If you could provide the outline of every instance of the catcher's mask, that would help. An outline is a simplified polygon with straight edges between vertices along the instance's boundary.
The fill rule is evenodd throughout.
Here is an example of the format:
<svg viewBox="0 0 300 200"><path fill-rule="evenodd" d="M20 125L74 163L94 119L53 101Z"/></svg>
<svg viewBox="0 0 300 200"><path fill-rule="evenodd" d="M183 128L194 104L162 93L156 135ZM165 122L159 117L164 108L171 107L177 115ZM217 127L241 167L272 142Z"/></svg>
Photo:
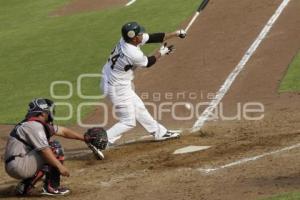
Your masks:
<svg viewBox="0 0 300 200"><path fill-rule="evenodd" d="M137 22L131 22L127 23L123 25L121 30L123 39L127 42L130 42L131 40L132 39L138 35L140 35L144 33L145 31L144 27L140 26Z"/></svg>
<svg viewBox="0 0 300 200"><path fill-rule="evenodd" d="M48 122L53 122L55 113L55 105L53 101L49 99L37 98L38 99L34 99L29 103L28 107L29 105L27 116L36 116L42 113L47 113L48 115Z"/></svg>

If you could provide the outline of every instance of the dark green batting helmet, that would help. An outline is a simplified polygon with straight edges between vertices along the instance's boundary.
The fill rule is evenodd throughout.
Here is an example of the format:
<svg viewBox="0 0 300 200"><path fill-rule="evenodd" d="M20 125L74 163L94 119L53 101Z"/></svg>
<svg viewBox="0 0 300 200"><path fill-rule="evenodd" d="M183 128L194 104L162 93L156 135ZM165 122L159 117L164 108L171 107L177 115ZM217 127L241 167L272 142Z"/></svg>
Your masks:
<svg viewBox="0 0 300 200"><path fill-rule="evenodd" d="M141 34L145 32L145 31L144 27L140 26L137 22L130 22L128 23L127 23L122 26L122 31L121 29L122 35L122 36L126 42L128 42L133 38L136 36Z"/></svg>

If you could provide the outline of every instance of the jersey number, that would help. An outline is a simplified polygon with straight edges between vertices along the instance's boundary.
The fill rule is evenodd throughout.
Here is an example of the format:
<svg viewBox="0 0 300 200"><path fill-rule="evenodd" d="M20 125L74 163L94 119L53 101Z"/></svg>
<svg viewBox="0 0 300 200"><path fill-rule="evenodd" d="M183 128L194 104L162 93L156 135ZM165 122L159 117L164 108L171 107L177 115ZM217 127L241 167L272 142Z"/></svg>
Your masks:
<svg viewBox="0 0 300 200"><path fill-rule="evenodd" d="M111 69L114 69L115 65L117 61L120 56L120 54L118 54L114 55L111 59L108 60L112 60L110 61L112 62ZM134 67L132 66L134 65L126 65L124 68L124 69L126 72ZM115 49L114 49L111 54L113 54L115 51Z"/></svg>
<svg viewBox="0 0 300 200"><path fill-rule="evenodd" d="M120 54L117 54L111 58L112 66L111 64L111 69L114 69L114 67L117 61L120 56Z"/></svg>

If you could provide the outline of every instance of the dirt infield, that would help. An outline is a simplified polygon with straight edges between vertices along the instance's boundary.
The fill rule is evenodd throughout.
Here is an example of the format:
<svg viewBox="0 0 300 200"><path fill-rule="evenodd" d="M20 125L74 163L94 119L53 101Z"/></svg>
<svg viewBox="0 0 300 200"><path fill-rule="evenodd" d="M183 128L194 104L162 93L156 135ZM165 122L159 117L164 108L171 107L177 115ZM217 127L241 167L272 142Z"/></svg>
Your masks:
<svg viewBox="0 0 300 200"><path fill-rule="evenodd" d="M179 200L186 199L209 200L238 200L242 199L253 200L283 192L295 191L300 189L300 163L298 158L300 154L300 149L296 149L260 159L256 161L217 171L211 174L204 174L196 169L200 168L215 167L230 163L243 158L255 156L296 144L300 142L300 94L278 94L277 90L280 82L289 64L299 48L300 40L300 2L292 0L265 40L235 82L223 101L226 116L231 116L235 114L238 103L259 102L265 106L265 119L258 121L248 121L244 120L224 121L220 120L207 123L201 132L194 134L185 133L181 139L165 142L144 142L127 145L105 152L107 158L103 161L94 161L91 155L70 159L65 163L72 171L71 177L62 181L74 191L67 199L89 199L93 198L110 199L166 199ZM198 94L197 99L189 100L194 105L198 102L203 102L208 100L209 93L215 93L220 87L228 75L240 60L247 49L259 33L267 21L282 1L278 0L270 1L236 0L216 1L211 2L204 14L195 23L186 41L180 40L172 41L176 44L177 51L171 56L164 59L151 69L138 72L135 84L140 94L144 92L157 93L173 92L171 93L194 92ZM13 185L17 183L5 174L2 166L0 170L0 197L14 199L12 191ZM187 120L179 123L166 113L163 117L163 123L172 128L190 128L197 119ZM179 155L171 154L175 150L190 145L213 146L209 149L202 152ZM84 144L63 140L64 145L69 153L76 150L85 148ZM143 134L140 128L127 135L125 139L138 136ZM2 137L0 139L1 149L5 139L2 133L7 133L10 127L5 127L0 129ZM99 115L99 111L95 111L86 121L93 121ZM183 108L178 111L182 115L186 114L187 110Z"/></svg>

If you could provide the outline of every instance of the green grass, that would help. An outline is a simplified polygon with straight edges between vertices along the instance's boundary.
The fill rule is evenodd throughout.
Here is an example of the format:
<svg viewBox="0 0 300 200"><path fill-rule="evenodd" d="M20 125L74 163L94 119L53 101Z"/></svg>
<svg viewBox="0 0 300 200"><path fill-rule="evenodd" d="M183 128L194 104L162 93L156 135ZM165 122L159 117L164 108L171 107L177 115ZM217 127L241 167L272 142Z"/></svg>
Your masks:
<svg viewBox="0 0 300 200"><path fill-rule="evenodd" d="M264 199L262 200L299 200L300 198L300 193L298 192L294 193L283 194L278 196L277 196Z"/></svg>
<svg viewBox="0 0 300 200"><path fill-rule="evenodd" d="M110 52L120 37L120 26L128 21L139 21L149 32L160 31L171 31L175 29L192 14L199 3L199 0L184 1L180 0L139 0L130 7L118 7L101 11L96 11L61 17L50 17L49 13L71 0L0 0L0 66L1 70L0 79L1 96L0 101L0 123L14 123L22 119L26 111L28 102L35 97L50 97L50 83L57 80L71 81L75 93L69 100L57 100L58 103L63 101L71 103L76 111L78 104L84 101L77 96L76 89L76 80L79 75L85 73L99 73ZM99 80L85 81L84 94L99 94ZM151 52L156 46L145 47L145 52ZM58 89L57 94L63 94L66 88ZM75 113L73 118L66 123L75 122ZM95 102L100 100L91 100Z"/></svg>
<svg viewBox="0 0 300 200"><path fill-rule="evenodd" d="M279 90L281 92L299 92L300 90L300 50L297 56L296 56L290 65L286 75L281 83Z"/></svg>

